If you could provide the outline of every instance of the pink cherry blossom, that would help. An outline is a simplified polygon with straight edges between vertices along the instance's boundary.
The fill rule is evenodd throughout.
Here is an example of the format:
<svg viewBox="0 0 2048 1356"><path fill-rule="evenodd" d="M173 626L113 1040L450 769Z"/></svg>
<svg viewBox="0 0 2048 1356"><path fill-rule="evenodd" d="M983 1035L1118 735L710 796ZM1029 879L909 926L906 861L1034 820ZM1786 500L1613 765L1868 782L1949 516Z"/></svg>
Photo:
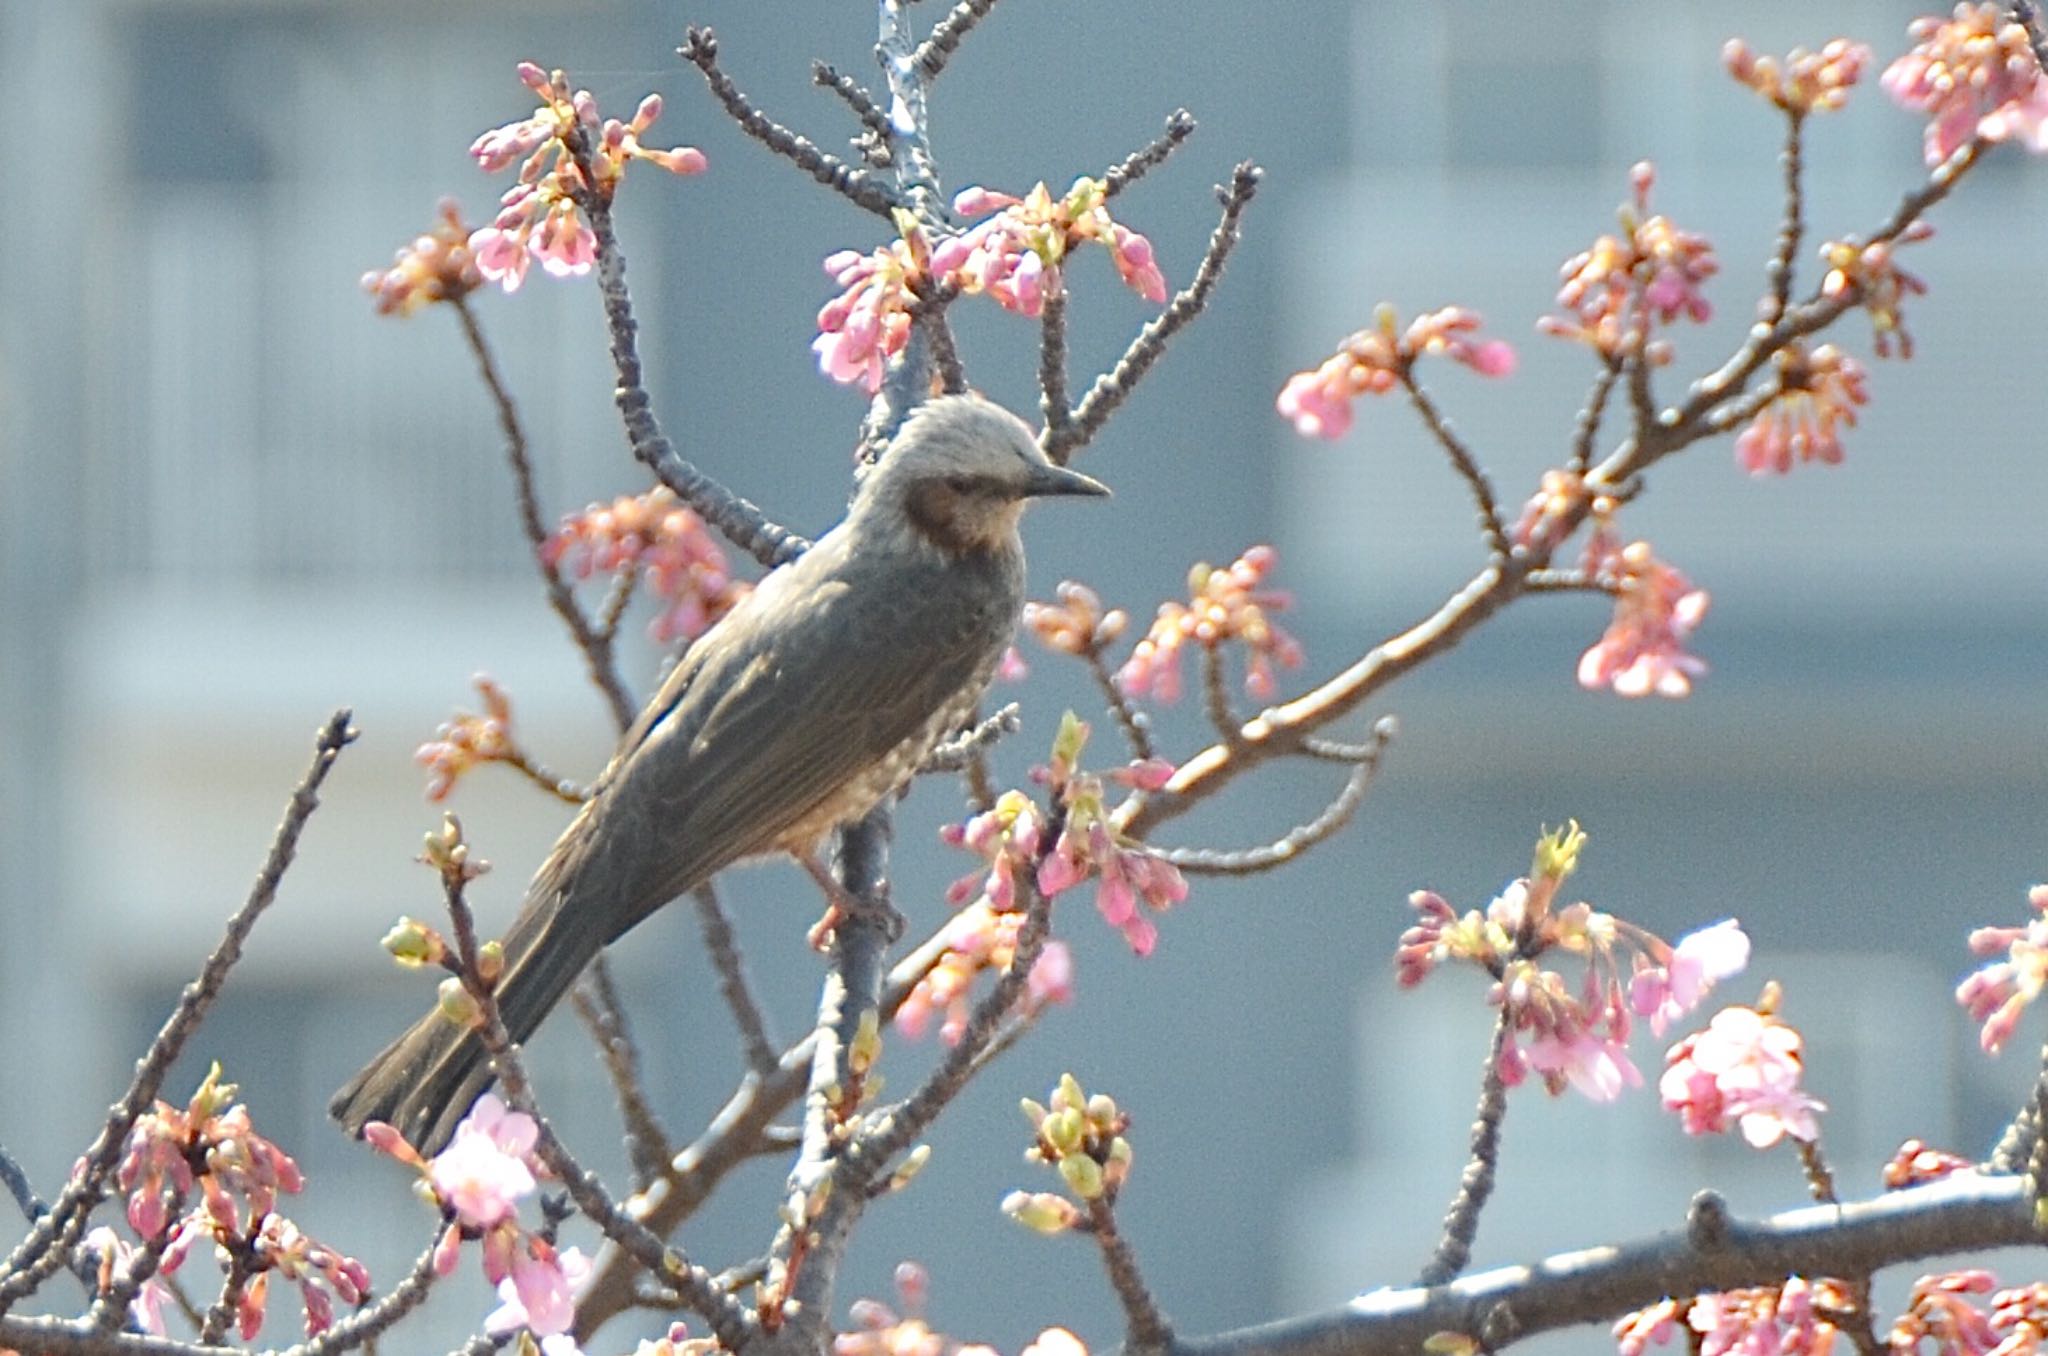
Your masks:
<svg viewBox="0 0 2048 1356"><path fill-rule="evenodd" d="M1639 351L1653 366L1670 361L1669 344L1652 336L1656 326L1684 317L1703 323L1712 313L1701 286L1719 271L1711 243L1705 236L1681 228L1662 215L1649 212L1649 194L1656 174L1650 162L1641 162L1632 169L1633 201L1619 212L1622 235L1601 235L1589 249L1567 260L1561 268L1562 283L1556 301L1568 314L1541 318L1538 331L1586 343L1610 361Z"/></svg>
<svg viewBox="0 0 2048 1356"><path fill-rule="evenodd" d="M1299 642L1273 619L1293 603L1289 593L1266 586L1278 563L1273 547L1257 544L1224 569L1199 563L1189 572L1189 603L1170 601L1161 605L1150 628L1117 674L1118 687L1129 697L1146 697L1168 704L1178 699L1182 686L1179 660L1188 641L1211 650L1236 641L1246 652L1246 691L1259 700L1269 699L1276 689L1276 669L1298 667L1304 656Z"/></svg>
<svg viewBox="0 0 2048 1356"><path fill-rule="evenodd" d="M1659 1090L1666 1107L1680 1113L1687 1134L1722 1133L1731 1121L1738 1122L1745 1139L1756 1148L1768 1147L1787 1136L1809 1143L1819 1135L1815 1114L1825 1107L1799 1086L1803 1071L1803 1041L1798 1032L1768 1012L1734 1005L1717 1013L1706 1029L1685 1038L1669 1051Z"/></svg>
<svg viewBox="0 0 2048 1356"><path fill-rule="evenodd" d="M485 1320L485 1331L500 1335L525 1328L541 1339L567 1333L574 1324L576 1299L592 1278L592 1260L575 1247L558 1250L538 1238L530 1238L513 1253L510 1275L498 1282L497 1290L501 1303Z"/></svg>
<svg viewBox="0 0 2048 1356"><path fill-rule="evenodd" d="M1736 461L1752 474L1787 474L1796 462L1840 463L1844 455L1837 426L1856 424L1855 408L1869 401L1864 371L1857 361L1831 344L1808 351L1796 342L1781 350L1773 359L1779 374L1779 392L1761 409L1734 442Z"/></svg>
<svg viewBox="0 0 2048 1356"><path fill-rule="evenodd" d="M1398 334L1394 309L1383 305L1377 309L1374 326L1348 335L1334 355L1314 369L1293 374L1282 387L1275 407L1304 436L1333 440L1342 436L1352 424L1351 401L1360 396L1385 394L1407 381L1414 363L1423 356L1446 356L1485 377L1511 376L1518 362L1511 346L1500 340L1475 341L1473 334L1482 322L1477 312L1457 306L1421 314Z"/></svg>
<svg viewBox="0 0 2048 1356"><path fill-rule="evenodd" d="M1927 164L1940 165L1973 139L1989 142L2017 140L2036 153L2048 150L2048 87L2023 25L2014 21L2006 4L1988 2L1956 4L1948 21L1932 16L1914 20L1908 30L1916 45L1887 68L1879 83L1897 104L1930 116L1923 140Z"/></svg>
<svg viewBox="0 0 2048 1356"><path fill-rule="evenodd" d="M1683 574L1656 558L1646 542L1638 541L1615 553L1602 572L1613 582L1616 596L1614 618L1600 640L1583 655L1576 674L1580 685L1589 689L1607 688L1624 697L1651 695L1680 698L1690 692L1692 678L1706 671L1706 663L1688 652L1684 645L1707 611L1708 594L1693 587Z"/></svg>
<svg viewBox="0 0 2048 1356"><path fill-rule="evenodd" d="M1970 933L1969 948L1981 957L2005 953L2003 959L1979 968L1959 985L1955 997L1981 1025L1979 1042L1984 1050L1995 1054L2012 1035L2024 1010L2048 985L2048 885L2036 885L2029 891L2028 902L2036 915L2023 926L1983 927Z"/></svg>
<svg viewBox="0 0 2048 1356"><path fill-rule="evenodd" d="M1738 973L1747 966L1751 943L1735 920L1730 919L1685 935L1673 948L1669 963L1640 970L1632 979L1629 994L1631 1008L1638 1016L1648 1016L1653 1034L1662 1037L1671 1023L1691 1013L1715 984Z"/></svg>
<svg viewBox="0 0 2048 1356"><path fill-rule="evenodd" d="M465 1226L486 1231L515 1215L518 1201L536 1189L536 1180L526 1160L537 1138L537 1126L529 1115L508 1111L495 1094L486 1094L457 1128L449 1146L430 1162L428 1177L438 1195Z"/></svg>
<svg viewBox="0 0 2048 1356"><path fill-rule="evenodd" d="M1827 43L1816 53L1797 47L1783 59L1758 55L1741 39L1731 39L1723 48L1723 61L1732 76L1782 109L1798 116L1841 108L1849 91L1859 80L1872 55L1869 46L1838 38Z"/></svg>
<svg viewBox="0 0 2048 1356"><path fill-rule="evenodd" d="M932 274L953 282L965 294L986 294L1008 310L1029 316L1041 315L1047 293L1062 286L1061 271L1067 256L1080 243L1094 241L1106 247L1124 284L1156 304L1166 301L1168 290L1149 239L1110 217L1104 184L1084 176L1056 200L1042 181L1022 198L974 185L955 196L953 207L963 218L987 217L964 232L940 242L932 251Z"/></svg>

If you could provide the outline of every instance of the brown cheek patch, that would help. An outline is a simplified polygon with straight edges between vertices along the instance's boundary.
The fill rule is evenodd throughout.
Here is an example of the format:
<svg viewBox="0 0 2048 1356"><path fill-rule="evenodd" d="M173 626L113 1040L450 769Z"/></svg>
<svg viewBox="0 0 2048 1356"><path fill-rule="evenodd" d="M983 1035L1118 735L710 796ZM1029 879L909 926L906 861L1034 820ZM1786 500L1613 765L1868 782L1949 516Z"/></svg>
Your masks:
<svg viewBox="0 0 2048 1356"><path fill-rule="evenodd" d="M983 545L967 531L968 524L963 521L963 497L941 481L916 485L906 499L907 512L913 524L928 541L949 555L960 556Z"/></svg>

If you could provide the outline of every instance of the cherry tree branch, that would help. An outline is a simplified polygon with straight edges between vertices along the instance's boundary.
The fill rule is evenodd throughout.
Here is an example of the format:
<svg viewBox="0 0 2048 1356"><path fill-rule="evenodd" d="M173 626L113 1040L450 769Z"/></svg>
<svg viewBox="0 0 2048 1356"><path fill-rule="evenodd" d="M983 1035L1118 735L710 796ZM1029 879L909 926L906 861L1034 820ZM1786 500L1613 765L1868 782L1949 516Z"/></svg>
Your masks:
<svg viewBox="0 0 2048 1356"><path fill-rule="evenodd" d="M337 711L318 731L312 764L290 799L251 891L197 977L184 988L174 1009L137 1065L133 1079L49 1211L43 1214L0 1267L0 1316L66 1262L105 1190L135 1122L153 1102L168 1071L213 1006L257 921L274 901L284 874L294 859L301 833L319 803L319 792L339 753L358 736L347 708Z"/></svg>

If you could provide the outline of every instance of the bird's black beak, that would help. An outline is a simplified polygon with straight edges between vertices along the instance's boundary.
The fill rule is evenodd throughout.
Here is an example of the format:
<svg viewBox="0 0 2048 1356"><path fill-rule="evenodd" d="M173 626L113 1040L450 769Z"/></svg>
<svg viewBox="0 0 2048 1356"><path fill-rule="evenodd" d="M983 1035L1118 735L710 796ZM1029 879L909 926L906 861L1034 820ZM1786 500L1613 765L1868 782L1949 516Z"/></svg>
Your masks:
<svg viewBox="0 0 2048 1356"><path fill-rule="evenodd" d="M1095 479L1070 469L1047 463L1032 467L1025 481L1022 491L1023 497L1072 496L1086 496L1105 497L1112 493L1108 487Z"/></svg>

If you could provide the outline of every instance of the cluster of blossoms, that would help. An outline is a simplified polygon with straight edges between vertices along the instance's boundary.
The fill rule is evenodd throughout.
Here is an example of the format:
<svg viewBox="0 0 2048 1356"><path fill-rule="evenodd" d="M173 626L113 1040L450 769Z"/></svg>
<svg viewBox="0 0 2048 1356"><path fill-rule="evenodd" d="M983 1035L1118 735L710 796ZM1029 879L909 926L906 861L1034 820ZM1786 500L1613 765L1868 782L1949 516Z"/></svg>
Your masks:
<svg viewBox="0 0 2048 1356"><path fill-rule="evenodd" d="M1693 1350L1703 1356L1827 1356L1839 1346L1848 1349L1848 1339L1831 1318L1857 1310L1854 1291L1847 1282L1829 1278L1806 1279L1794 1275L1779 1286L1706 1293L1686 1300L1668 1299L1620 1319L1613 1330L1620 1356L1641 1356L1651 1345L1665 1345L1683 1322Z"/></svg>
<svg viewBox="0 0 2048 1356"><path fill-rule="evenodd" d="M995 1348L985 1344L960 1343L933 1330L921 1316L930 1287L924 1268L912 1262L899 1263L893 1278L899 1297L896 1307L871 1298L856 1299L849 1310L856 1329L835 1335L832 1356L999 1356ZM1020 1356L1088 1356L1086 1346L1067 1329L1049 1328L1023 1350ZM667 1352L641 1352L635 1356L668 1356Z"/></svg>
<svg viewBox="0 0 2048 1356"><path fill-rule="evenodd" d="M665 486L637 496L621 496L609 504L595 504L578 514L568 516L543 545L540 559L551 568L562 566L583 580L595 574L620 575L635 571L661 606L649 629L661 645L696 638L734 607L753 587L733 577L726 555L699 515L679 502Z"/></svg>
<svg viewBox="0 0 2048 1356"><path fill-rule="evenodd" d="M470 156L488 173L520 165L516 184L501 197L499 211L491 225L475 232L468 241L482 275L510 292L517 290L533 262L555 277L587 273L595 261L596 237L579 209L579 197L587 191L609 202L629 160L644 160L678 175L696 174L707 168L703 154L690 146L665 149L643 146L641 138L660 115L663 106L657 94L643 98L630 122L600 117L594 97L586 90L571 91L563 71L547 72L529 61L517 67L520 80L541 99L540 107L528 117L485 132L470 147ZM587 184L566 139L579 127L585 133L595 182Z"/></svg>
<svg viewBox="0 0 2048 1356"><path fill-rule="evenodd" d="M1104 245L1123 283L1154 304L1166 302L1168 290L1148 239L1113 219L1108 210L1106 184L1086 176L1076 179L1065 195L1055 200L1042 181L1022 198L974 185L956 195L952 206L962 217L987 217L964 233L944 240L932 251L932 271L954 282L964 294L986 294L1008 310L1033 317L1041 313L1047 292L1061 287L1060 270L1067 255L1078 244L1091 241Z"/></svg>
<svg viewBox="0 0 2048 1356"><path fill-rule="evenodd" d="M1402 936L1396 958L1398 981L1411 988L1448 960L1477 966L1494 979L1487 1001L1501 1009L1509 1035L1501 1050L1500 1075L1512 1087L1535 1072L1554 1096L1570 1085L1596 1101L1611 1100L1642 1081L1625 1048L1634 1016L1646 1018L1658 1036L1697 1005L1714 984L1740 971L1747 963L1750 943L1733 919L1690 933L1675 945L1583 902L1557 907L1557 891L1575 868L1586 837L1575 824L1539 839L1530 875L1513 881L1482 911L1459 914L1435 891L1417 891L1409 901L1420 917ZM1554 949L1582 957L1585 975L1577 988L1540 962Z"/></svg>
<svg viewBox="0 0 2048 1356"><path fill-rule="evenodd" d="M363 1264L313 1240L275 1210L278 1195L299 1193L304 1181L293 1159L253 1128L247 1106L235 1102L236 1086L223 1082L216 1063L183 1109L161 1101L135 1121L116 1171L116 1183L126 1195L126 1219L137 1237L161 1250L155 1273L135 1291L130 1316L149 1333L164 1335L164 1305L171 1295L163 1279L179 1270L195 1243L206 1242L248 1277L234 1297L234 1319L243 1341L255 1338L263 1322L272 1274L299 1287L309 1337L332 1325L336 1301L355 1307L369 1291L370 1278ZM97 1230L87 1241L100 1252L102 1292L111 1289L136 1261L136 1250L108 1230ZM178 1213L197 1195L191 1210Z"/></svg>
<svg viewBox="0 0 2048 1356"><path fill-rule="evenodd" d="M512 711L508 693L490 676L478 673L472 680L484 706L481 714L458 710L452 718L437 727L434 738L416 748L413 760L427 770L426 798L433 803L448 797L458 779L477 765L514 758L519 755L512 731Z"/></svg>
<svg viewBox="0 0 2048 1356"><path fill-rule="evenodd" d="M1895 257L1896 246L1930 239L1935 229L1925 221L1916 221L1890 242L1881 241L1865 245L1852 240L1826 242L1820 254L1828 269L1820 289L1827 298L1849 295L1872 318L1874 350L1879 358L1890 357L1895 347L1901 359L1910 359L1913 348L1911 334L1904 328L1903 305L1906 296L1926 294L1927 286L1919 277L1898 267Z"/></svg>
<svg viewBox="0 0 2048 1356"><path fill-rule="evenodd" d="M573 1324L577 1294L590 1277L592 1262L575 1247L558 1249L549 1239L522 1227L518 1217L519 1202L534 1193L546 1170L535 1155L539 1127L531 1116L508 1109L495 1094L485 1094L458 1126L448 1146L431 1160L424 1159L392 1126L373 1121L364 1128L364 1138L374 1147L420 1172L419 1193L434 1204L449 1223L437 1245L433 1262L436 1273L444 1276L456 1269L464 1241L480 1242L484 1274L497 1289L501 1306L486 1319L486 1330L498 1337L523 1330L540 1340L546 1356L565 1356L575 1350L566 1335Z"/></svg>
<svg viewBox="0 0 2048 1356"><path fill-rule="evenodd" d="M483 284L484 278L470 245L471 228L464 223L455 200L444 198L438 206L439 224L397 251L393 265L387 269L370 271L361 276L361 286L375 298L377 313L406 315L426 304L459 299Z"/></svg>
<svg viewBox="0 0 2048 1356"><path fill-rule="evenodd" d="M2010 5L1988 2L1957 4L1948 20L1931 16L1917 19L1908 27L1915 46L1888 66L1879 83L1899 105L1931 116L1923 138L1927 164L1940 165L1971 141L1997 142L2017 139L2035 152L2048 151L2048 87L2024 26L2015 21Z"/></svg>
<svg viewBox="0 0 2048 1356"><path fill-rule="evenodd" d="M1505 341L1475 339L1481 316L1467 308L1451 307L1423 314L1401 332L1394 308L1383 304L1376 310L1374 327L1359 330L1343 340L1335 354L1313 369L1294 374L1283 386L1275 403L1280 414L1291 421L1302 436L1335 440L1347 432L1353 420L1352 401L1361 396L1385 394L1405 382L1414 363L1424 355L1443 355L1489 378L1513 374L1517 355Z"/></svg>
<svg viewBox="0 0 2048 1356"><path fill-rule="evenodd" d="M913 310L921 294L940 286L991 297L1006 309L1033 317L1041 313L1048 290L1060 287L1060 267L1070 249L1090 239L1105 245L1124 283L1153 302L1164 302L1168 291L1148 240L1110 217L1103 184L1083 177L1062 198L1054 199L1042 182L1023 199L976 186L962 191L954 200L955 210L966 216L988 219L934 246L912 215L895 213L898 239L869 253L844 249L825 258L824 269L842 291L819 310L814 348L822 373L840 384L858 384L872 394L880 388L887 360L902 350L910 334Z"/></svg>
<svg viewBox="0 0 2048 1356"><path fill-rule="evenodd" d="M1121 609L1105 609L1098 594L1086 586L1074 581L1064 581L1056 587L1056 603L1028 602L1023 611L1023 625L1041 643L1058 652L1073 655L1094 655L1122 636L1128 625L1129 615Z"/></svg>
<svg viewBox="0 0 2048 1356"><path fill-rule="evenodd" d="M978 899L949 921L942 935L943 952L934 966L919 980L897 1011L894 1022L899 1031L913 1040L922 1036L934 1013L944 1013L938 1035L946 1045L956 1045L964 1032L969 1015L968 997L977 976L985 971L1007 972L1014 960L1018 936L1025 916L1021 911L998 911L985 899ZM1073 991L1073 960L1067 944L1055 939L1045 943L1027 979L1024 1012L1035 1013L1048 1004L1070 1002Z"/></svg>
<svg viewBox="0 0 2048 1356"><path fill-rule="evenodd" d="M931 250L925 235L908 213L897 213L899 239L868 254L853 250L838 251L824 259L824 271L844 290L818 311L818 335L811 345L824 375L841 384L858 384L871 395L880 390L887 360L901 351L911 332L911 311L931 274Z"/></svg>
<svg viewBox="0 0 2048 1356"><path fill-rule="evenodd" d="M1003 794L991 809L941 831L942 840L977 853L990 863L988 869L964 876L948 890L948 900L957 905L979 897L998 913L1015 910L1018 876L1031 878L1039 892L1049 899L1090 879L1097 880L1096 907L1106 921L1121 932L1135 953L1148 956L1157 943L1157 928L1146 910L1163 911L1186 899L1187 885L1178 868L1118 835L1105 800L1104 778L1077 770L1090 727L1068 711L1055 737L1050 765L1033 773L1047 783L1061 810L1058 835L1049 846L1045 842L1046 821L1030 798L1015 790ZM1150 759L1109 774L1109 779L1132 789L1155 790L1172 777L1172 766Z"/></svg>
<svg viewBox="0 0 2048 1356"><path fill-rule="evenodd" d="M1716 1014L1707 1027L1684 1038L1667 1052L1667 1066L1658 1086L1665 1107L1680 1114L1686 1134L1723 1134L1731 1123L1738 1124L1746 1141L1755 1148L1768 1148L1787 1136L1810 1145L1819 1136L1816 1114L1826 1106L1803 1091L1803 1037L1775 1016L1780 994L1772 983L1754 1007L1731 1006Z"/></svg>
<svg viewBox="0 0 2048 1356"><path fill-rule="evenodd" d="M1855 408L1869 401L1863 366L1832 343L1810 349L1796 341L1782 349L1773 358L1777 374L1777 392L1735 440L1734 449L1738 464L1752 474L1787 474L1796 462L1841 463L1844 453L1837 426L1856 424Z"/></svg>
<svg viewBox="0 0 2048 1356"><path fill-rule="evenodd" d="M1705 671L1706 663L1686 650L1686 641L1706 614L1709 594L1693 586L1679 570L1656 557L1647 542L1640 540L1610 552L1593 573L1616 597L1615 613L1603 637L1582 655L1576 677L1585 689L1609 688L1626 698L1648 695L1683 697L1691 691L1691 678Z"/></svg>
<svg viewBox="0 0 2048 1356"><path fill-rule="evenodd" d="M1112 1201L1130 1173L1134 1154L1124 1134L1130 1121L1108 1094L1087 1095L1073 1074L1064 1074L1045 1106L1027 1097L1020 1104L1037 1137L1026 1155L1027 1160L1052 1165L1071 1194L1085 1202ZM1005 1214L1043 1235L1063 1232L1084 1223L1085 1213L1068 1196L1045 1192L1034 1192L1012 1191L1001 1204Z"/></svg>
<svg viewBox="0 0 2048 1356"><path fill-rule="evenodd" d="M1970 949L1979 956L2004 956L1969 975L1956 990L1956 998L1980 1025L1980 1044L1985 1051L1995 1053L2011 1038L2023 1009L2039 996L2048 980L2048 885L2036 885L2029 891L2028 902L2036 916L2024 925L1976 928L1969 937Z"/></svg>
<svg viewBox="0 0 2048 1356"><path fill-rule="evenodd" d="M1232 640L1243 644L1248 654L1246 689L1254 697L1265 701L1275 692L1275 667L1298 667L1304 657L1300 643L1273 620L1273 614L1291 606L1291 595L1265 586L1277 563L1277 551L1259 544L1222 569L1198 562L1188 574L1189 603L1162 603L1151 626L1117 674L1118 687L1127 695L1171 703L1182 693L1180 655L1189 640L1210 651Z"/></svg>
<svg viewBox="0 0 2048 1356"><path fill-rule="evenodd" d="M1817 53L1798 47L1782 59L1757 54L1740 38L1730 40L1723 48L1723 62L1732 76L1786 112L1797 117L1842 108L1850 88L1856 85L1873 55L1867 45L1838 38L1825 44Z"/></svg>
<svg viewBox="0 0 2048 1356"><path fill-rule="evenodd" d="M1654 166L1645 160L1631 168L1633 199L1618 212L1622 235L1601 235L1590 249L1567 260L1559 270L1563 281L1555 300L1570 314L1539 319L1538 330L1588 344L1610 363L1637 353L1654 366L1670 362L1669 343L1651 338L1652 322L1668 324L1682 315L1701 323L1711 317L1711 307L1700 288L1719 269L1711 243L1705 236L1678 227L1665 216L1650 212L1649 195L1655 179Z"/></svg>

